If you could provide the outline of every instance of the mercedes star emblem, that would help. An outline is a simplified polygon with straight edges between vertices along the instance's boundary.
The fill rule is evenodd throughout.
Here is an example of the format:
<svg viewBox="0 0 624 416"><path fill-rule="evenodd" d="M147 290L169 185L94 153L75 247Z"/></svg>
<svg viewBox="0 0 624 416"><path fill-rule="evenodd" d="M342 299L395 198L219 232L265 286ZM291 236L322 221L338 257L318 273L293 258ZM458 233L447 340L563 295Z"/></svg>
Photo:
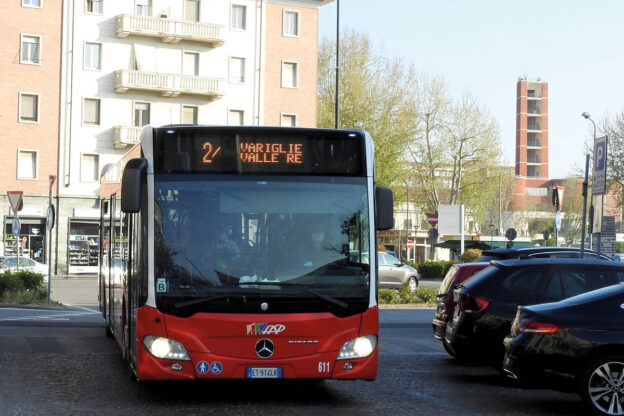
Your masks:
<svg viewBox="0 0 624 416"><path fill-rule="evenodd" d="M255 351L258 356L263 359L269 358L273 355L274 351L274 345L272 341L268 339L261 339L256 343L255 347Z"/></svg>

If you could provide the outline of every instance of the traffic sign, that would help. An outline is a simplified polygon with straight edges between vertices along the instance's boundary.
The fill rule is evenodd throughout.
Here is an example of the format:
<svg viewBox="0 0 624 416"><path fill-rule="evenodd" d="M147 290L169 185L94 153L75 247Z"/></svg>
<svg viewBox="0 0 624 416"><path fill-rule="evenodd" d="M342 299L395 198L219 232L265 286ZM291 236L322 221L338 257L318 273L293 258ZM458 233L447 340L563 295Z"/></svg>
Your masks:
<svg viewBox="0 0 624 416"><path fill-rule="evenodd" d="M506 231L505 236L508 240L513 241L517 236L517 231L513 228L508 228Z"/></svg>
<svg viewBox="0 0 624 416"><path fill-rule="evenodd" d="M12 233L16 239L18 238L21 230L21 226L19 218L16 215L14 218L13 216L12 229Z"/></svg>
<svg viewBox="0 0 624 416"><path fill-rule="evenodd" d="M21 191L7 191L8 199L9 197L9 202L14 214L17 215L17 213L20 209L20 204L21 206L23 192Z"/></svg>
<svg viewBox="0 0 624 416"><path fill-rule="evenodd" d="M407 240L407 246L410 250L411 249L414 247L414 241L412 240Z"/></svg>
<svg viewBox="0 0 624 416"><path fill-rule="evenodd" d="M561 212L559 211L556 212L555 223L555 227L557 231L560 231L561 227L561 220L562 222L561 216Z"/></svg>
<svg viewBox="0 0 624 416"><path fill-rule="evenodd" d="M604 194L606 191L606 179L607 157L607 136L599 138L595 138L594 143L594 159L592 177L593 175L592 190L592 195Z"/></svg>
<svg viewBox="0 0 624 416"><path fill-rule="evenodd" d="M46 218L46 228L47 230L51 230L54 226L55 220L55 210L53 205L49 205L48 208Z"/></svg>
<svg viewBox="0 0 624 416"><path fill-rule="evenodd" d="M438 215L434 213L429 213L431 214L427 214L427 220L430 225L433 226L437 225L438 221Z"/></svg>

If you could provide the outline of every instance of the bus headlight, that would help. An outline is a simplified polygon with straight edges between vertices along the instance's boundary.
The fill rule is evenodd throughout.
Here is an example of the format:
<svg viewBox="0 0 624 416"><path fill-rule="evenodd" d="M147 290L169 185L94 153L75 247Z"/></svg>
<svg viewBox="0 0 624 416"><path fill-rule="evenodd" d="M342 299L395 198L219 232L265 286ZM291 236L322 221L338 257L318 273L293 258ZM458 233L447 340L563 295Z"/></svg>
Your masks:
<svg viewBox="0 0 624 416"><path fill-rule="evenodd" d="M342 347L338 355L337 360L344 360L368 357L370 355L374 352L377 342L377 335L366 335L366 336L355 338L345 343Z"/></svg>
<svg viewBox="0 0 624 416"><path fill-rule="evenodd" d="M151 354L158 358L175 360L190 361L190 358L186 350L182 344L174 340L153 335L146 335L143 340L143 344Z"/></svg>

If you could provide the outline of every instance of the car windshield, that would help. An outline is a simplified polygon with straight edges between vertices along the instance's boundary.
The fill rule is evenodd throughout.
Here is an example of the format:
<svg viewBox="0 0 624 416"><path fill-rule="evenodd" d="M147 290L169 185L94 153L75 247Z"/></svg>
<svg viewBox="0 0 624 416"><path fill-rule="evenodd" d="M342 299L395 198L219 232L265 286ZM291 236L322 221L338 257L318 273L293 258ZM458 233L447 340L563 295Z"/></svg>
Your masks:
<svg viewBox="0 0 624 416"><path fill-rule="evenodd" d="M335 299L352 312L367 307L370 290L368 255L370 251L366 178L304 177L255 177L200 175L155 175L155 266L157 305L164 312L183 315L199 311L234 312L246 311L256 300L272 300L295 309L306 306L315 310L336 307Z"/></svg>

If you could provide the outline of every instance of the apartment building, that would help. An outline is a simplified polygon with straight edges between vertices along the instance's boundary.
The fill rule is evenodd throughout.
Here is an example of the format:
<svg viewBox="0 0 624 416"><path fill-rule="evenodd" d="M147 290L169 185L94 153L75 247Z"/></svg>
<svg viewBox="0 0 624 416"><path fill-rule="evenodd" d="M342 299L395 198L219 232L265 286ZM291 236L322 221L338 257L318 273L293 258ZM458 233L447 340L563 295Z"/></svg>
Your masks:
<svg viewBox="0 0 624 416"><path fill-rule="evenodd" d="M0 59L0 103L0 119L4 127L0 130L0 164L2 171L0 178L0 208L3 224L2 243L0 247L0 255L15 255L19 247L21 254L42 262L47 262L45 214L47 210L51 175L57 175L60 88L61 30L62 7L60 1L44 0L11 0L3 2L4 13L0 18L0 24L3 28L2 55ZM23 191L23 209L18 213L22 229L17 239L12 233L13 213L7 198L6 191Z"/></svg>
<svg viewBox="0 0 624 416"><path fill-rule="evenodd" d="M332 0L127 0L64 0L62 52L60 125L58 223L58 273L88 273L97 271L97 261L99 207L97 198L99 176L105 166L116 161L138 141L142 126L187 123L215 125L266 125L315 126L318 28L318 8Z"/></svg>
<svg viewBox="0 0 624 416"><path fill-rule="evenodd" d="M45 221L51 176L56 177L53 190L58 220L53 231L53 273L93 273L98 269L98 196L99 176L105 166L116 161L137 142L143 126L188 123L216 125L262 125L315 126L318 28L318 9L330 0L10 0L2 19L5 35L0 71L2 79L0 118L5 122L0 138L4 150L0 156L4 171L0 181L0 208L4 225L0 255L12 255L19 246L21 254L47 263L48 248ZM5 191L24 191L24 203L19 215L22 226L18 239L12 235L13 215Z"/></svg>

